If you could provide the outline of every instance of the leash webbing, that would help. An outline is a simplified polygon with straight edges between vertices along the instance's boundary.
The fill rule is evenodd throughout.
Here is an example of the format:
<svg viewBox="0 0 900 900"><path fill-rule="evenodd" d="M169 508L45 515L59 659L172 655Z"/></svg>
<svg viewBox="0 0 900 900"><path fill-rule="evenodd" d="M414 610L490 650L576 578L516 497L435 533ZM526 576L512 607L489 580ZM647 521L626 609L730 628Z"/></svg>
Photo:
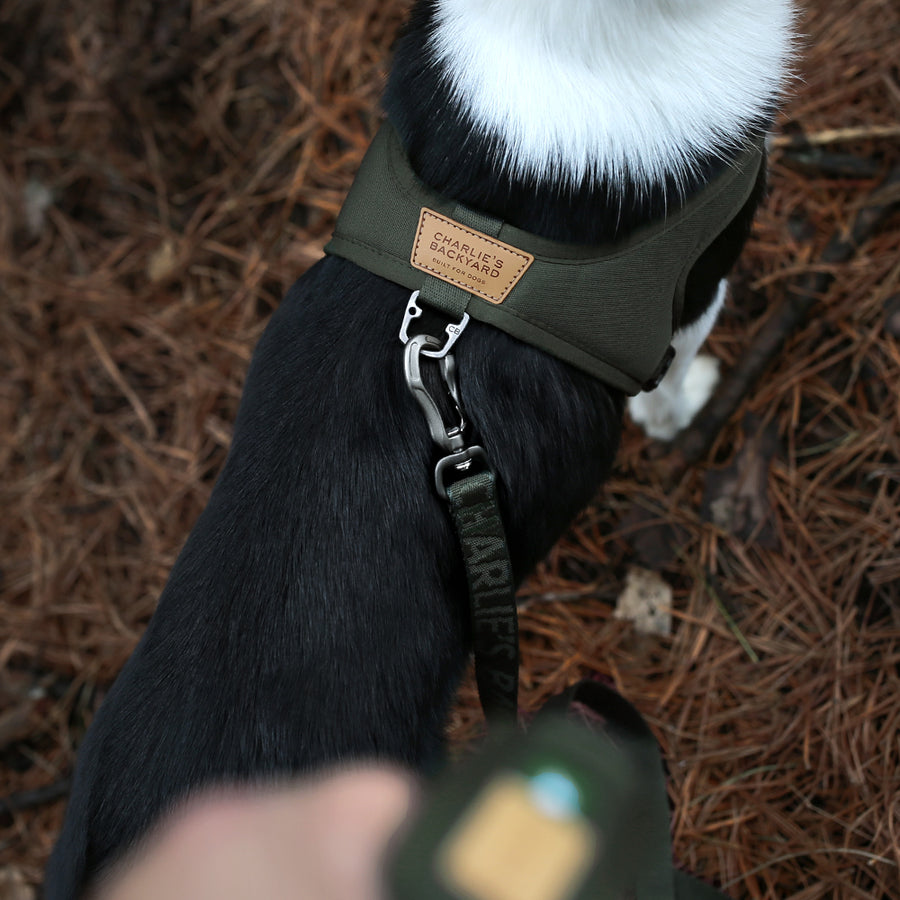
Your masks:
<svg viewBox="0 0 900 900"><path fill-rule="evenodd" d="M456 362L450 350L468 322L465 314L460 322L446 325L444 343L428 333L410 334L411 325L423 314L417 303L418 291L409 300L400 331L400 339L404 346L404 374L407 385L423 412L432 439L444 454L436 464L434 476L436 493L447 501L460 547L468 585L476 679L482 707L488 719L516 718L518 686L518 632L514 582L507 543L497 496L496 479L482 447L469 444L465 437L466 422L456 378ZM443 404L436 402L423 378L422 365L427 360L437 366L447 395ZM451 422L444 418L448 405L455 409L456 416Z"/></svg>
<svg viewBox="0 0 900 900"><path fill-rule="evenodd" d="M497 498L495 475L489 470L465 478L447 487L447 495L454 524L461 547L469 590L476 678L481 703L487 718L516 717L517 708L519 654L518 649L518 627L513 578L506 539Z"/></svg>

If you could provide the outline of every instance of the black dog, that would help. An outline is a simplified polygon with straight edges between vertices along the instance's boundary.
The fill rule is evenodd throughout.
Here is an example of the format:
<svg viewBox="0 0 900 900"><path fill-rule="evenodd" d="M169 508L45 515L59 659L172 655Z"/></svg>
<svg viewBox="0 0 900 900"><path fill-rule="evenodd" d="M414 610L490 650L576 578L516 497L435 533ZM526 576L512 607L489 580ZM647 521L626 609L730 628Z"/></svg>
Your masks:
<svg viewBox="0 0 900 900"><path fill-rule="evenodd" d="M451 522L432 482L433 450L423 418L403 380L398 329L410 291L331 255L296 283L266 329L251 364L227 463L171 574L146 633L103 704L82 745L65 825L46 872L48 900L74 899L173 805L199 786L270 779L353 758L377 758L421 768L439 753L445 716L471 644L465 578ZM582 246L623 240L699 192L768 127L789 51L790 0L492 0L420 0L399 43L384 105L419 177L435 191L544 238ZM462 398L474 432L495 467L515 578L523 578L593 495L613 464L626 396L585 373L486 324L472 321L456 348ZM633 400L635 415L664 437L682 425L702 398L678 399L691 362L722 302L722 280L742 248L765 183L762 170L747 202L691 270L674 344L679 355L659 391ZM712 388L708 370L699 394Z"/></svg>

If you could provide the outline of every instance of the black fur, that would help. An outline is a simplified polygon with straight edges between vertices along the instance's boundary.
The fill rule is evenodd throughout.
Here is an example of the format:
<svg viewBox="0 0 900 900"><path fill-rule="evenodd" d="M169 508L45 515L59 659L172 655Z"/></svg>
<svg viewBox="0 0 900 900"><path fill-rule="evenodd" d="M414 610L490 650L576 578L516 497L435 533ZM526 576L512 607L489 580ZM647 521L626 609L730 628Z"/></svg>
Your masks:
<svg viewBox="0 0 900 900"><path fill-rule="evenodd" d="M178 800L201 785L267 779L354 757L378 758L423 768L439 755L445 716L468 652L469 632L464 574L448 515L431 482L434 453L422 414L403 383L398 329L408 292L339 258L325 258L293 286L260 340L251 365L226 465L175 566L146 633L99 711L82 745L65 825L47 870L47 900L71 900ZM523 578L592 496L612 465L619 438L624 396L554 359L473 320L456 349L461 391L469 417L499 476L500 496L516 578ZM461 110L451 110L439 76L422 51L433 4L420 3L398 48L385 106L408 146L420 176L435 188L543 236L582 243L619 235L659 210L662 194L610 207L611 186L571 193L546 185L504 181L492 174L490 146L472 135ZM690 282L686 321L697 317L741 248L762 185L728 232L701 261Z"/></svg>

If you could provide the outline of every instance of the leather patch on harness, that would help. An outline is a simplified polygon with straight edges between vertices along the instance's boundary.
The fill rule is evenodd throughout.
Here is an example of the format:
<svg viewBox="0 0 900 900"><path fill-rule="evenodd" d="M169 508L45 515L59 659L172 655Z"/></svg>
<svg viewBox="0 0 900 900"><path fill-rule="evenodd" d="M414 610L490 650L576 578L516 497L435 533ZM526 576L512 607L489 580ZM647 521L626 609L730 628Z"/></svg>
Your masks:
<svg viewBox="0 0 900 900"><path fill-rule="evenodd" d="M413 267L453 284L494 304L502 303L533 262L534 256L458 223L427 208L422 207L410 262Z"/></svg>

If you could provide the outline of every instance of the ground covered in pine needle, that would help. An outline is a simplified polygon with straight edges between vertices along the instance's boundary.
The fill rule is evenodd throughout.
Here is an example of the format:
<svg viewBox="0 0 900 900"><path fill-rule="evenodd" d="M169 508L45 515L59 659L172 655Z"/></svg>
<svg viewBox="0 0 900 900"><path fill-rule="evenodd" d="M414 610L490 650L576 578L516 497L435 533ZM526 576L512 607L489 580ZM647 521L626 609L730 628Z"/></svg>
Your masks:
<svg viewBox="0 0 900 900"><path fill-rule="evenodd" d="M251 349L288 285L320 256L343 196L379 119L378 99L392 39L408 5L405 0L0 0L0 900L31 897L59 824L74 753L87 722L141 634L186 534L203 507L223 462ZM717 417L700 416L701 451L661 446L628 425L615 475L522 589L523 705L529 711L579 676L607 678L647 716L662 745L668 765L676 853L683 865L722 885L736 898L900 898L900 213L900 8L894 0L809 0L802 24L804 55L772 155L771 193L735 277L733 297L709 347L739 381ZM658 575L672 590L672 635L644 636L613 613L627 577L635 567ZM471 680L464 683L449 732L460 747L482 730Z"/></svg>

